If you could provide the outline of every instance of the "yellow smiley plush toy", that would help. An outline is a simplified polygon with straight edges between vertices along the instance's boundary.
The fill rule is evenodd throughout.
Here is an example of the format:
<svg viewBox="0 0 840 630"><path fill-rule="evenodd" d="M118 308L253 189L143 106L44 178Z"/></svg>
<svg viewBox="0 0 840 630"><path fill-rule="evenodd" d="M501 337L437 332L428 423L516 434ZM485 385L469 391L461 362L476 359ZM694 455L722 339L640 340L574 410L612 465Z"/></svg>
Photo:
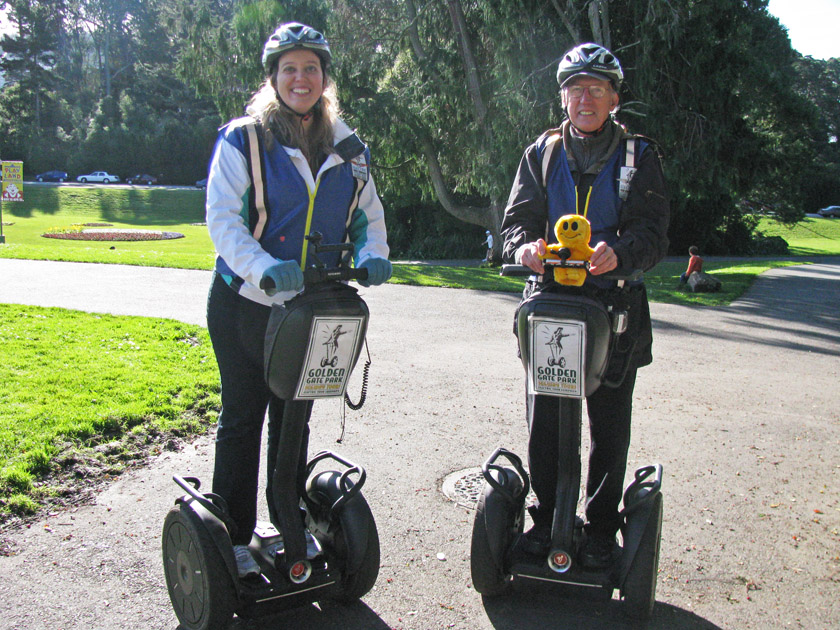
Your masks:
<svg viewBox="0 0 840 630"><path fill-rule="evenodd" d="M560 217L556 223L554 229L557 243L548 245L546 259L560 259L559 250L567 248L570 252L569 260L580 261L588 261L594 251L589 245L591 233L591 227L589 222L583 215L570 214ZM586 269L582 267L572 268L554 267L554 278L557 283L568 286L582 286L586 278Z"/></svg>

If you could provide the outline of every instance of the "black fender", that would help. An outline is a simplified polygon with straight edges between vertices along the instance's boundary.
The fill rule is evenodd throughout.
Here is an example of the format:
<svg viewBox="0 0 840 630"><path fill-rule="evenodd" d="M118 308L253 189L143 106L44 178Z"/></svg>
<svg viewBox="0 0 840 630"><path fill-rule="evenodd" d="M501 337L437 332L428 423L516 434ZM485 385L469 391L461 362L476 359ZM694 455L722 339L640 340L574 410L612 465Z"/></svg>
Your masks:
<svg viewBox="0 0 840 630"><path fill-rule="evenodd" d="M518 474L511 469L502 467L494 467L487 470L487 474L504 490L497 489L494 485L488 483L485 488L484 528L487 534L487 541L493 558L499 563L505 556L511 539L510 528L515 519L515 513L523 508L525 496L522 480ZM515 497L516 501L511 501L509 497Z"/></svg>
<svg viewBox="0 0 840 630"><path fill-rule="evenodd" d="M619 582L622 587L637 558L637 553L646 535L650 535L653 529L661 527L663 497L661 492L662 466L657 464L636 469L634 480L627 488L624 495L624 507L620 514L625 518L622 528L622 536L625 541L620 563ZM643 558L638 560L644 562Z"/></svg>
<svg viewBox="0 0 840 630"><path fill-rule="evenodd" d="M318 515L314 515L317 521L326 522L326 529L333 537L339 529L345 540L347 549L355 551L346 558L346 573L353 574L360 570L365 555L362 551L369 539L369 527L375 527L369 507L360 492L353 492L349 499L341 503L337 503L352 490L356 484L346 475L334 470L328 470L315 475L307 482L307 495L319 506Z"/></svg>
<svg viewBox="0 0 840 630"><path fill-rule="evenodd" d="M238 572L231 539L228 530L219 518L212 513L199 502L190 496L186 495L175 501L182 505L186 514L199 526L205 529L217 548L234 583L238 588Z"/></svg>

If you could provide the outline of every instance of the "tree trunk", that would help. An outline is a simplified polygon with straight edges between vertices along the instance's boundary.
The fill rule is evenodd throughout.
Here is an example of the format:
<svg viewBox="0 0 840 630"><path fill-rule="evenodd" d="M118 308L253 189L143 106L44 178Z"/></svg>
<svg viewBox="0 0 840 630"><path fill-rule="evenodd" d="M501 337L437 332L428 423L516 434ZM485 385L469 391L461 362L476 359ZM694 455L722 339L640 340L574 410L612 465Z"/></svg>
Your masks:
<svg viewBox="0 0 840 630"><path fill-rule="evenodd" d="M421 145L428 169L430 178L438 200L445 211L462 221L479 226L491 231L493 238L493 248L491 261L498 265L501 261L501 248L500 227L505 205L491 199L489 205L480 207L457 204L444 178L433 142L425 133L419 133L418 138Z"/></svg>
<svg viewBox="0 0 840 630"><path fill-rule="evenodd" d="M589 19L595 42L600 44L606 48L611 49L611 37L609 25L609 9L607 0L592 0L589 5Z"/></svg>

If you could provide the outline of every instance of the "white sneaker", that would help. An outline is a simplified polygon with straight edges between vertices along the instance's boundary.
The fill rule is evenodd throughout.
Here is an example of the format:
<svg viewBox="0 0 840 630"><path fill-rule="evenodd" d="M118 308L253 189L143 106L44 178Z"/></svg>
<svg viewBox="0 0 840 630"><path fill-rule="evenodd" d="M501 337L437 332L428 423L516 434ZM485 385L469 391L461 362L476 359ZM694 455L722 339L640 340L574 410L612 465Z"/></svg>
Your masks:
<svg viewBox="0 0 840 630"><path fill-rule="evenodd" d="M259 575L261 571L259 566L252 555L247 545L234 545L234 551L239 577L244 578L253 575Z"/></svg>

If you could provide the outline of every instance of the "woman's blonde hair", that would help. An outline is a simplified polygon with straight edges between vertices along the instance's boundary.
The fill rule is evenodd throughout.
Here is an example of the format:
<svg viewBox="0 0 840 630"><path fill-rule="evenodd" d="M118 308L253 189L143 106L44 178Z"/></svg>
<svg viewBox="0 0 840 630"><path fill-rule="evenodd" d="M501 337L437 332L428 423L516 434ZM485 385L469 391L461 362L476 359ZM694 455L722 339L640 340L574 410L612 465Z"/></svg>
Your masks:
<svg viewBox="0 0 840 630"><path fill-rule="evenodd" d="M314 174L329 154L334 152L334 128L340 113L335 85L325 72L325 87L319 102L313 109L313 120L308 130L304 130L301 117L281 101L273 83L276 69L250 100L245 112L261 123L265 133L266 145L270 150L275 138L285 146L301 149Z"/></svg>

